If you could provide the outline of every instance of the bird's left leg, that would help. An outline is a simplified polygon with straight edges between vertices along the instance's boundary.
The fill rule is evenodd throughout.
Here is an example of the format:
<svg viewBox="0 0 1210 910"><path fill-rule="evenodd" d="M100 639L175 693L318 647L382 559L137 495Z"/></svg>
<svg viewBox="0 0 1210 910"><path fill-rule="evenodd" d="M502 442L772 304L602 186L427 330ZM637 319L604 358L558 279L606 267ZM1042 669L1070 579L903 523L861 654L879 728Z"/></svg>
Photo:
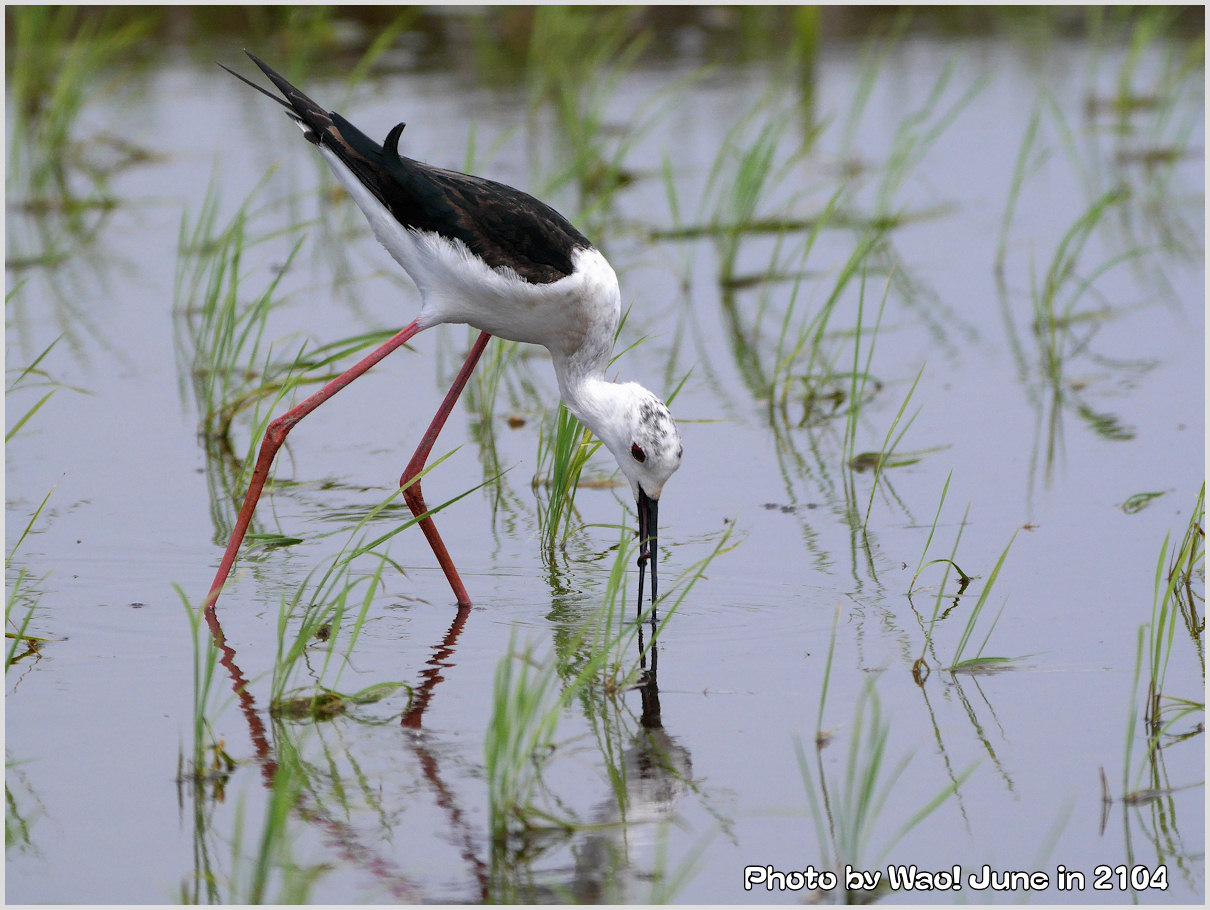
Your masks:
<svg viewBox="0 0 1210 910"><path fill-rule="evenodd" d="M426 515L427 509L422 495L419 474L423 471L428 457L436 440L491 336L485 332L481 332L407 467L400 478L400 484L405 500L414 516L420 519L419 523L437 559L451 586L459 607L467 607L472 604L465 588L431 517Z"/></svg>
<svg viewBox="0 0 1210 910"><path fill-rule="evenodd" d="M422 326L414 320L385 343L288 412L270 422L265 433L245 498L205 603L206 611L212 611L227 579L247 530L276 455L292 428L305 417L420 331Z"/></svg>

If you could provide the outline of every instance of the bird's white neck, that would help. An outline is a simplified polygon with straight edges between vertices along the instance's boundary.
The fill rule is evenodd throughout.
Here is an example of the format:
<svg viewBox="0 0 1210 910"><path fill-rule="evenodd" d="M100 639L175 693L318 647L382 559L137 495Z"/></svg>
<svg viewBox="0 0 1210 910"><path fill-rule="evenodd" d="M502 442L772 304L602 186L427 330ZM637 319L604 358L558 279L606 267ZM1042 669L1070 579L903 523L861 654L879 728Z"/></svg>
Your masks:
<svg viewBox="0 0 1210 910"><path fill-rule="evenodd" d="M620 406L617 384L607 381L604 377L604 358L600 364L577 362L555 355L556 373L559 385L560 396L570 412L596 436L607 444L612 420L618 413Z"/></svg>
<svg viewBox="0 0 1210 910"><path fill-rule="evenodd" d="M674 421L666 406L651 392L635 382L614 383L606 381L601 370L588 374L557 368L562 399L571 413L593 433L613 456L630 483L632 494L640 500L640 488L651 500L658 500L664 484L680 463L682 451L681 440Z"/></svg>

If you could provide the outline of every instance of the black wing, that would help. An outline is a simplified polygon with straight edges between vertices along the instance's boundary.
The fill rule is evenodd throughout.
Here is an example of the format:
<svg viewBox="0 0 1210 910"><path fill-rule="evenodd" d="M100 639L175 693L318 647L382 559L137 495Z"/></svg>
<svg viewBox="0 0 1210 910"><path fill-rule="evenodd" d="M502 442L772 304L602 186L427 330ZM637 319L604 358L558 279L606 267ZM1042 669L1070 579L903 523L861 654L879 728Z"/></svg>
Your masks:
<svg viewBox="0 0 1210 910"><path fill-rule="evenodd" d="M572 274L571 256L575 249L592 247L588 240L568 221L548 205L519 190L491 180L433 167L399 155L397 146L404 124L395 126L380 146L338 114L325 110L251 53L247 54L283 94L285 102L233 72L239 78L290 109L289 114L305 127L306 138L331 150L400 223L417 230L435 232L447 238L457 238L492 268L507 266L528 282L549 283Z"/></svg>

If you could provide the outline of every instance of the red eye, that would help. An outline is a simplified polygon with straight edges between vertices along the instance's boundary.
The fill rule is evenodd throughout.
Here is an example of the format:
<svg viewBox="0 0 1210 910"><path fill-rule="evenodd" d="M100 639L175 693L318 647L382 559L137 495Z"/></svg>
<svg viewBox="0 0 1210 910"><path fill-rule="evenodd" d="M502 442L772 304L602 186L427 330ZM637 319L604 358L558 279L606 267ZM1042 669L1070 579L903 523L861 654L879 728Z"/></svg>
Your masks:
<svg viewBox="0 0 1210 910"><path fill-rule="evenodd" d="M641 463L646 461L646 455L643 449L636 443L633 443L631 451L632 457L637 461Z"/></svg>

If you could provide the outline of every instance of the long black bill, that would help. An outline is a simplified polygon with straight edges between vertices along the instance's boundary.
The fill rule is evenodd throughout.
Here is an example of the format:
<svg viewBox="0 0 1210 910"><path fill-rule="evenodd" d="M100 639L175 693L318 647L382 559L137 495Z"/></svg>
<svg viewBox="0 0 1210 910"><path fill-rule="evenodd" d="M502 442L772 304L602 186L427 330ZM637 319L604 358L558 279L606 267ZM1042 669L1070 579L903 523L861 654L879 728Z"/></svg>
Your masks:
<svg viewBox="0 0 1210 910"><path fill-rule="evenodd" d="M637 612L640 617L643 611L644 573L646 565L650 560L651 576L651 601L653 608L657 598L657 565L658 499L649 498L640 485L637 505L639 529L639 544L640 550L638 559L639 575L639 586ZM655 623L655 614L653 609L651 622Z"/></svg>

